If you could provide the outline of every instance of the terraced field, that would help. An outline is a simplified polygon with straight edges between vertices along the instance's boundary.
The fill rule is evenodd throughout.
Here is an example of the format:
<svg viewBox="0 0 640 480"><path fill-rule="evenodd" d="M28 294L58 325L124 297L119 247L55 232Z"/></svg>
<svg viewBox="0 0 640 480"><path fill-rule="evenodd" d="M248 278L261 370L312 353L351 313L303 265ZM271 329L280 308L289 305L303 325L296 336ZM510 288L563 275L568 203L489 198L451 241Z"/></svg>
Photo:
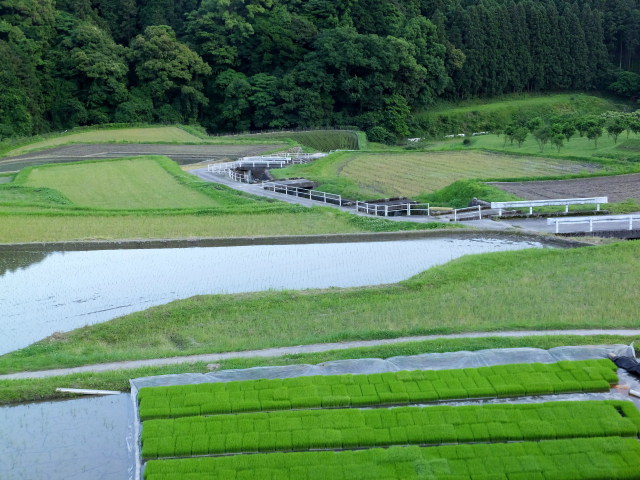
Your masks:
<svg viewBox="0 0 640 480"><path fill-rule="evenodd" d="M148 480L161 480L170 478L287 479L440 479L545 480L558 479L637 478L637 463L640 459L640 412L631 402L612 400L530 403L473 404L464 406L438 405L442 400L455 399L509 397L567 392L609 391L610 384L617 382L614 364L608 360L591 360L546 364L526 364L439 371L403 371L379 374L323 376L147 388L138 391L142 421L142 456L145 461L144 477ZM426 403L432 406L406 406L410 403Z"/></svg>
<svg viewBox="0 0 640 480"><path fill-rule="evenodd" d="M393 152L367 153L347 153L322 159L309 165L295 166L274 172L278 177L301 176L320 182L319 189L341 194L356 196L362 199L402 196L414 197L422 193L429 193L445 187L458 180L474 178L512 178L558 176L596 171L601 167L585 162L560 159L529 157L469 150L459 151L407 153Z"/></svg>

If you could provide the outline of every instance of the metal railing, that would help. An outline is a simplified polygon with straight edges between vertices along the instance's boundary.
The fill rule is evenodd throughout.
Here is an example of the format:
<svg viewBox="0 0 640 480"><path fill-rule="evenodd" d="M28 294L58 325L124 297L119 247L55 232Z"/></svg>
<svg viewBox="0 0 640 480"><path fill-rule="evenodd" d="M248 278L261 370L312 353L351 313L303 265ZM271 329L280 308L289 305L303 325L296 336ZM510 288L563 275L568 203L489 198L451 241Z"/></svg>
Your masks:
<svg viewBox="0 0 640 480"><path fill-rule="evenodd" d="M275 182L263 182L262 185L263 189L272 191L276 193L281 193L324 203L333 204L341 206L343 205L343 199L341 195L334 194L326 192L301 188Z"/></svg>
<svg viewBox="0 0 640 480"><path fill-rule="evenodd" d="M234 171L230 169L226 171L226 176L233 180L237 182L244 183L250 183L250 177L248 174Z"/></svg>
<svg viewBox="0 0 640 480"><path fill-rule="evenodd" d="M430 203L425 203L420 204L405 202L407 203L385 204L377 204L357 201L356 204L356 211L378 216L413 215L430 215Z"/></svg>
<svg viewBox="0 0 640 480"><path fill-rule="evenodd" d="M529 213L533 214L533 207L548 206L565 206L565 213L567 213L569 205L580 204L596 204L598 212L600 209L600 204L608 203L608 197L594 197L590 198L580 198L558 199L543 200L521 201L499 202L491 202L491 208L499 210L498 215L502 215L502 210L505 208L510 208L529 207Z"/></svg>
<svg viewBox="0 0 640 480"><path fill-rule="evenodd" d="M637 215L617 215L605 216L583 217L550 218L547 219L547 225L551 225L555 224L555 233L559 233L559 226L562 224L572 224L589 223L589 232L593 232L593 225L599 223L614 222L627 223L627 230L633 230L633 224L634 220L640 220L640 215L636 214Z"/></svg>
<svg viewBox="0 0 640 480"><path fill-rule="evenodd" d="M473 207L467 207L453 210L453 221L457 223L459 214L466 213L477 213L478 217L478 219L482 219L482 208L481 204ZM469 219L469 217L465 215L464 219Z"/></svg>

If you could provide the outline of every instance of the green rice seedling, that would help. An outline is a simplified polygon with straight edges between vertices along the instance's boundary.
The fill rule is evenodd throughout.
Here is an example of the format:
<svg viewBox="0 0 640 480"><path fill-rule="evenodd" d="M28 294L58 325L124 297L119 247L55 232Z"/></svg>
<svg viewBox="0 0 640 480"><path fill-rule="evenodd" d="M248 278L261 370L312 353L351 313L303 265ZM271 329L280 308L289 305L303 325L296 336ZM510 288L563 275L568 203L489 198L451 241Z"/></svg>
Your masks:
<svg viewBox="0 0 640 480"><path fill-rule="evenodd" d="M290 431L280 431L276 433L276 446L278 450L289 450L293 449L293 445L292 434Z"/></svg>
<svg viewBox="0 0 640 480"><path fill-rule="evenodd" d="M346 396L327 396L322 399L322 407L335 407L350 406L350 397Z"/></svg>
<svg viewBox="0 0 640 480"><path fill-rule="evenodd" d="M344 448L350 448L362 446L368 446L366 445L362 445L361 440L359 434L359 429L346 429L342 431L342 444Z"/></svg>
<svg viewBox="0 0 640 480"><path fill-rule="evenodd" d="M585 392L598 392L607 391L610 389L610 385L609 381L605 380L589 380L587 381L581 382L582 386L582 390Z"/></svg>
<svg viewBox="0 0 640 480"><path fill-rule="evenodd" d="M407 429L403 427L392 427L387 430L391 442L386 444L403 445L408 443L408 436ZM375 431L380 431L379 429ZM377 445L382 445L381 443Z"/></svg>
<svg viewBox="0 0 640 480"><path fill-rule="evenodd" d="M332 396L346 396L348 395L346 386L341 384L331 385L331 392Z"/></svg>
<svg viewBox="0 0 640 480"><path fill-rule="evenodd" d="M192 446L194 439L191 435L185 435L183 436L178 436L174 438L171 438L171 442L175 442L174 453L171 455L184 456L190 456L192 451Z"/></svg>
<svg viewBox="0 0 640 480"><path fill-rule="evenodd" d="M260 448L260 434L256 432L249 432L251 433L246 433L242 435L242 450L240 451L247 452L258 452Z"/></svg>
<svg viewBox="0 0 640 480"><path fill-rule="evenodd" d="M305 430L300 430L295 432L292 436L291 440L293 449L306 449L310 448L309 432Z"/></svg>
<svg viewBox="0 0 640 480"><path fill-rule="evenodd" d="M197 435L193 437L190 452L186 454L188 457L189 453L193 455L204 455L209 453L209 436L205 435ZM225 445L226 449L229 450L229 447ZM180 453L176 452L176 455L181 455Z"/></svg>
<svg viewBox="0 0 640 480"><path fill-rule="evenodd" d="M259 445L260 451L267 452L276 450L277 442L277 436L275 432L265 432L261 434L259 441Z"/></svg>

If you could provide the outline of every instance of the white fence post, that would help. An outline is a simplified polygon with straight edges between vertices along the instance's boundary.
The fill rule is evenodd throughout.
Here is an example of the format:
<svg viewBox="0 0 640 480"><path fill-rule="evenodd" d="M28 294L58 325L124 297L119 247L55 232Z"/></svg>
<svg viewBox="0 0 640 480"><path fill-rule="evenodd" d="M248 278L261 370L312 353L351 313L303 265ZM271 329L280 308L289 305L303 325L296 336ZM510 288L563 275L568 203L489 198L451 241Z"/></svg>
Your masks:
<svg viewBox="0 0 640 480"><path fill-rule="evenodd" d="M482 219L481 207L482 206L478 205L478 209L479 219Z"/></svg>

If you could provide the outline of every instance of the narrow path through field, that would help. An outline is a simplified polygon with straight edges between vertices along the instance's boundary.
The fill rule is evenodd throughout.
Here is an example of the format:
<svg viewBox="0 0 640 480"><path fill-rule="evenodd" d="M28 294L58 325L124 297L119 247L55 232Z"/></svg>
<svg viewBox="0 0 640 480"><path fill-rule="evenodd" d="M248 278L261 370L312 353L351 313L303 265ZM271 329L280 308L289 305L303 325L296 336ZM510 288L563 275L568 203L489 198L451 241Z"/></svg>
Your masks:
<svg viewBox="0 0 640 480"><path fill-rule="evenodd" d="M145 155L164 155L181 164L187 164L215 159L220 160L225 159L234 160L240 157L251 155L258 155L274 149L278 145L268 144L250 144L242 145L208 144L190 145L168 144L75 144L48 149L0 159L0 172L16 171L25 167L50 163L63 163L96 159L105 159Z"/></svg>
<svg viewBox="0 0 640 480"><path fill-rule="evenodd" d="M581 336L613 335L626 336L640 335L640 329L618 329L616 330L569 330L478 332L442 335L429 335L365 341L358 341L334 343L326 343L255 350L184 356L97 364L78 367L16 373L0 375L0 380L39 378L68 375L77 373L98 372L133 369L151 366L160 366L199 362L214 362L236 358L275 357L298 354L324 352L334 350L341 350L430 340L470 338L546 336L574 335Z"/></svg>

